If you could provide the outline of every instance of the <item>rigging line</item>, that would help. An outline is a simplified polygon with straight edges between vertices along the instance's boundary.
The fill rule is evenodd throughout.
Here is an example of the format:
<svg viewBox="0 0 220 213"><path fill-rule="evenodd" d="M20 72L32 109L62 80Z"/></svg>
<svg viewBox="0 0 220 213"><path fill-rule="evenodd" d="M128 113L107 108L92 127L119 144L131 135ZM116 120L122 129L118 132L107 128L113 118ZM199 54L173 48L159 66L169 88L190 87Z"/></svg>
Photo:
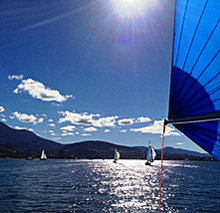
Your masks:
<svg viewBox="0 0 220 213"><path fill-rule="evenodd" d="M189 53L191 49L193 42L199 26L200 24L200 22L202 18L208 2L208 0L207 0L204 7L198 22L196 28L194 32L193 37L192 39L187 53L186 56L182 69L183 70L184 70L187 59L188 59Z"/></svg>
<svg viewBox="0 0 220 213"><path fill-rule="evenodd" d="M212 81L218 77L219 74L220 76L220 69L217 70L213 73L218 73L214 76L212 76L214 77L210 79L204 86L204 88L209 85Z"/></svg>
<svg viewBox="0 0 220 213"><path fill-rule="evenodd" d="M172 122L172 125L181 125L179 124L183 125L183 124L198 123L207 122L216 121L220 120L220 118L214 118L210 119L206 119L196 120L192 121L194 120L190 121L186 121Z"/></svg>
<svg viewBox="0 0 220 213"><path fill-rule="evenodd" d="M192 116L183 118L171 119L165 120L166 124L171 124L175 125L182 124L194 123L201 122L206 122L220 120L220 111L217 111L213 113L210 113L199 115Z"/></svg>
<svg viewBox="0 0 220 213"><path fill-rule="evenodd" d="M220 51L220 49L219 49L213 58L207 65L204 70L203 70L197 78L198 81L199 79L207 69L209 66L214 60L218 55Z"/></svg>
<svg viewBox="0 0 220 213"><path fill-rule="evenodd" d="M189 108L190 107L196 103L194 102L198 102L204 98L204 96L199 99L195 99L195 96L194 99L192 101L188 101L189 99L190 98L186 95L189 91L190 90L192 89L194 82L197 82L195 81L199 79L195 79L194 77L193 81L186 91L181 95L182 99L182 102L185 102L186 104L185 106ZM202 92L202 89L209 85L209 84L219 76L220 72L219 73L220 69L219 69L215 72L218 72L215 76L208 81L207 82L204 86L203 84L203 87L196 91L196 95L198 95L201 90ZM211 95L211 93L210 93L211 91L209 91L209 95Z"/></svg>
<svg viewBox="0 0 220 213"><path fill-rule="evenodd" d="M210 96L216 93L220 90L220 86L218 84L215 88L209 91ZM213 100L213 102L214 102L214 101Z"/></svg>
<svg viewBox="0 0 220 213"><path fill-rule="evenodd" d="M177 53L176 57L175 66L176 66L179 53L180 45L182 36L183 28L184 25L186 12L188 4L188 0L187 1L184 12L184 14L182 22L180 36L178 44Z"/></svg>
<svg viewBox="0 0 220 213"><path fill-rule="evenodd" d="M206 89L207 86L220 75L219 69L217 74L212 78L204 85L203 86L203 87L196 91L196 93L193 100L195 100L190 102L188 100L189 98L185 100L185 98L182 99L182 102L186 102L187 104L186 103L185 107L190 108L193 106L194 106L195 103L199 102L204 99L205 96L204 95L202 96L198 99L196 99L196 96L200 96L199 93L200 92L201 92L204 87ZM211 90L210 92L209 90L209 95L211 95L218 91L220 88L219 86L216 90L216 88ZM185 92L182 96L182 97L186 97L185 94ZM188 88L192 89L192 85L191 87ZM195 83L195 80L194 81Z"/></svg>
<svg viewBox="0 0 220 213"><path fill-rule="evenodd" d="M199 55L194 64L189 74L191 75L195 67L203 52L208 43L215 31L220 21L220 20L219 18L214 28L213 29L213 30L208 38L208 39L205 44Z"/></svg>
<svg viewBox="0 0 220 213"><path fill-rule="evenodd" d="M209 37L200 53L193 66L190 72L189 71L189 75L192 75L192 73L194 69L202 54L208 43L215 31L220 21L220 20L219 18L214 28ZM188 93L193 84L193 82L190 87L189 86L189 90L188 88L184 93L183 96Z"/></svg>
<svg viewBox="0 0 220 213"><path fill-rule="evenodd" d="M161 164L160 177L160 181L159 196L159 213L160 213L161 209L162 192L162 184L163 168L163 159L164 145L165 129L166 124L166 120L164 120L163 125L162 141L161 156Z"/></svg>

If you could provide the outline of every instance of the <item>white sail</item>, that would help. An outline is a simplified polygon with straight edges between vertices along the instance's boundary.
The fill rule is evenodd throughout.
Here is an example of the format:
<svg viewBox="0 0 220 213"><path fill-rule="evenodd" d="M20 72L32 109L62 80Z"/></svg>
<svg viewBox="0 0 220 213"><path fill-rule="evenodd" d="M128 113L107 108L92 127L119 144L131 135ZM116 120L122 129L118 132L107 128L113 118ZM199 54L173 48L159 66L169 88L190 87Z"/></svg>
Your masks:
<svg viewBox="0 0 220 213"><path fill-rule="evenodd" d="M47 157L44 150L42 150L41 157L40 159L42 160L46 160L47 158Z"/></svg>
<svg viewBox="0 0 220 213"><path fill-rule="evenodd" d="M149 146L147 154L147 159L149 162L153 162L154 161L156 157L156 153L153 147L149 144Z"/></svg>

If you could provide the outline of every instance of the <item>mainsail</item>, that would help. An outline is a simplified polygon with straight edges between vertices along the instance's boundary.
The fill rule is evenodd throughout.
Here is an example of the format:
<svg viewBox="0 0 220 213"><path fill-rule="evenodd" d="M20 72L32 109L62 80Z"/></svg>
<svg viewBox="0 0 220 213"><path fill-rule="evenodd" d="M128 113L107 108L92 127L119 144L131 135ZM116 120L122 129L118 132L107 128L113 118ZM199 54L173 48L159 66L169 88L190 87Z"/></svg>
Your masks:
<svg viewBox="0 0 220 213"><path fill-rule="evenodd" d="M47 157L44 150L42 150L41 157L40 159L42 160L46 160L47 158Z"/></svg>
<svg viewBox="0 0 220 213"><path fill-rule="evenodd" d="M176 0L174 34L173 49L172 68L170 94L168 119L165 123L172 123L178 129L205 150L220 161L220 74L220 0Z"/></svg>
<svg viewBox="0 0 220 213"><path fill-rule="evenodd" d="M147 153L147 161L152 162L155 160L156 154L156 153L153 147L149 144L149 147Z"/></svg>

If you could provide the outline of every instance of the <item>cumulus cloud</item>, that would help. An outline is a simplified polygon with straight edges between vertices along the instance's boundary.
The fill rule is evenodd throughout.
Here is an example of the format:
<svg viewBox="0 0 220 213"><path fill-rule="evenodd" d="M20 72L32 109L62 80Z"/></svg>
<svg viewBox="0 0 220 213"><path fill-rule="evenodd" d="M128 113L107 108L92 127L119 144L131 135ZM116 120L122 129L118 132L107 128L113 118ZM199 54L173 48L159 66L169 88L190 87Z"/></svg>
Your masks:
<svg viewBox="0 0 220 213"><path fill-rule="evenodd" d="M48 119L48 122L53 122L53 119Z"/></svg>
<svg viewBox="0 0 220 213"><path fill-rule="evenodd" d="M53 127L55 127L55 124L51 123L49 124L48 125L48 126Z"/></svg>
<svg viewBox="0 0 220 213"><path fill-rule="evenodd" d="M92 132L97 131L97 128L93 127L87 127L89 128L85 128L84 131L88 132Z"/></svg>
<svg viewBox="0 0 220 213"><path fill-rule="evenodd" d="M124 129L123 129L121 130L120 131L120 132L125 133L128 131Z"/></svg>
<svg viewBox="0 0 220 213"><path fill-rule="evenodd" d="M24 76L22 74L20 75L9 75L8 78L10 80L16 79L17 80L22 80Z"/></svg>
<svg viewBox="0 0 220 213"><path fill-rule="evenodd" d="M4 111L5 111L5 110L3 106L0 106L0 113Z"/></svg>
<svg viewBox="0 0 220 213"><path fill-rule="evenodd" d="M130 129L130 131L135 132L147 133L154 134L162 134L163 126L163 121L153 121L155 122L151 125L144 127L140 128L136 128ZM175 129L168 126L166 128L165 136L179 136L181 135L177 132L175 132Z"/></svg>
<svg viewBox="0 0 220 213"><path fill-rule="evenodd" d="M107 133L111 131L109 129L105 129L104 132Z"/></svg>
<svg viewBox="0 0 220 213"><path fill-rule="evenodd" d="M6 122L7 120L4 118L1 119L2 122Z"/></svg>
<svg viewBox="0 0 220 213"><path fill-rule="evenodd" d="M149 122L152 120L150 118L146 117L145 117L141 116L143 117L139 117L136 119L136 123L142 123Z"/></svg>
<svg viewBox="0 0 220 213"><path fill-rule="evenodd" d="M133 118L127 118L118 120L118 124L121 126L131 125L135 123L143 123L150 122L151 120L150 118L141 116L142 117L135 118L137 119Z"/></svg>
<svg viewBox="0 0 220 213"><path fill-rule="evenodd" d="M82 125L100 127L114 127L115 125L116 120L118 117L116 116L102 117L101 118L99 114L89 114L85 112L86 113L78 113L66 111L64 112L60 112L64 117L59 119L59 123L67 122L68 121L76 125Z"/></svg>
<svg viewBox="0 0 220 213"><path fill-rule="evenodd" d="M66 131L74 131L74 130L76 127L72 125L68 125L60 128L63 132Z"/></svg>
<svg viewBox="0 0 220 213"><path fill-rule="evenodd" d="M134 119L132 118L126 118L128 119L124 119L118 120L118 124L123 126L128 125L132 125L134 123Z"/></svg>
<svg viewBox="0 0 220 213"><path fill-rule="evenodd" d="M44 118L39 118L37 123L42 123L44 120Z"/></svg>
<svg viewBox="0 0 220 213"><path fill-rule="evenodd" d="M12 119L14 119L15 118L21 122L26 123L33 123L34 125L40 123L42 123L44 119L43 118L39 118L39 120L36 116L32 115L29 115L25 113L20 113L16 111L11 114L13 115L9 117Z"/></svg>
<svg viewBox="0 0 220 213"><path fill-rule="evenodd" d="M67 99L72 97L72 95L67 95L65 96L61 95L59 91L48 88L50 87L46 87L40 82L36 81L32 79L28 79L26 80L22 80L21 85L20 83L14 91L13 91L15 94L20 93L24 91L28 92L33 98L39 99L46 102L55 101L60 103L66 101Z"/></svg>

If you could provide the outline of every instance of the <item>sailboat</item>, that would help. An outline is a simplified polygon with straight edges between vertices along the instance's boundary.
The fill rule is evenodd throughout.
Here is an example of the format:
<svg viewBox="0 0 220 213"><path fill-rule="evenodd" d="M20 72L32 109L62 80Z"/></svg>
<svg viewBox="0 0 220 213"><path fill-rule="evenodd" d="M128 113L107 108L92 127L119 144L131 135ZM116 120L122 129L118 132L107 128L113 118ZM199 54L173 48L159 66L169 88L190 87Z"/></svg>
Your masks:
<svg viewBox="0 0 220 213"><path fill-rule="evenodd" d="M40 160L46 160L47 158L47 157L44 150L43 149L41 155Z"/></svg>
<svg viewBox="0 0 220 213"><path fill-rule="evenodd" d="M147 160L145 164L146 165L151 165L151 163L155 160L156 156L156 153L154 149L149 142L149 147L147 153Z"/></svg>
<svg viewBox="0 0 220 213"><path fill-rule="evenodd" d="M118 161L120 157L120 154L117 150L116 148L115 150L114 161L112 162L117 163L117 159Z"/></svg>
<svg viewBox="0 0 220 213"><path fill-rule="evenodd" d="M162 151L164 144L165 125L171 124L180 131L215 158L220 161L220 0L202 0L198 1L184 0L175 0L174 27L174 33L172 57L171 78L168 118L164 120L163 136L162 143ZM161 152L161 178L162 174L163 151ZM160 188L162 184L162 177L161 179ZM159 213L160 211L160 202L159 204Z"/></svg>

